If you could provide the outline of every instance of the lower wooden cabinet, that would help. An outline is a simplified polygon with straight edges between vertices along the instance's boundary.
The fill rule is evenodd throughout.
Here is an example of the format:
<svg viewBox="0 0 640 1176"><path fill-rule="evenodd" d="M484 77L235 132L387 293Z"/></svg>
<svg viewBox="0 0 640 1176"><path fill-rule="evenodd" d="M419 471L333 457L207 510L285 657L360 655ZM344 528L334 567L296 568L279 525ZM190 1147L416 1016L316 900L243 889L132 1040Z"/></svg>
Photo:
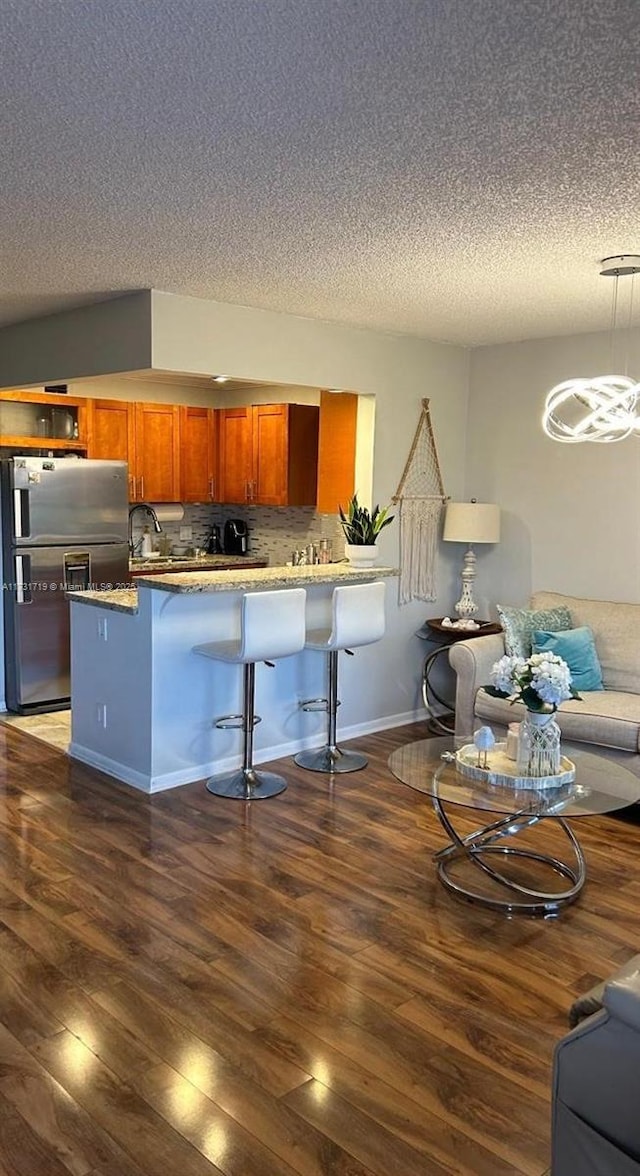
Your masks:
<svg viewBox="0 0 640 1176"><path fill-rule="evenodd" d="M319 408L311 405L283 404L262 404L219 410L220 498L223 502L251 503L276 506L297 505L315 505L317 489L318 438Z"/></svg>

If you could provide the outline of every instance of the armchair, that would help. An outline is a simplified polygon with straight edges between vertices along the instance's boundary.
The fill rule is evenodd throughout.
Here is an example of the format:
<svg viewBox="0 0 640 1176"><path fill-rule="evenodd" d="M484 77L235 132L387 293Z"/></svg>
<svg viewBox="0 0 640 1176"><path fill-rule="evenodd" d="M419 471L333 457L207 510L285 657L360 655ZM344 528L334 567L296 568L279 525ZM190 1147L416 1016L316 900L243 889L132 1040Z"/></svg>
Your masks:
<svg viewBox="0 0 640 1176"><path fill-rule="evenodd" d="M576 1002L571 1017L574 1022L581 1013L590 1013L558 1043L554 1054L552 1116L552 1176L640 1176L640 957L635 957L607 982Z"/></svg>

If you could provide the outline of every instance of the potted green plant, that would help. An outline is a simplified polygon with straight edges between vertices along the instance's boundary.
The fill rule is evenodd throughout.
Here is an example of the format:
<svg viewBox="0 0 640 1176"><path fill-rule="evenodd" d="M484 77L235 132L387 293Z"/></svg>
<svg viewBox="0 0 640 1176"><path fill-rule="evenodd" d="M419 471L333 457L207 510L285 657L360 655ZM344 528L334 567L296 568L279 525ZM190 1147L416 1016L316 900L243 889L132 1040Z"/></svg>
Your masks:
<svg viewBox="0 0 640 1176"><path fill-rule="evenodd" d="M346 513L339 505L340 522L345 536L345 555L352 565L365 567L374 565L378 552L377 537L382 529L391 523L394 517L388 514L390 507L382 509L377 504L372 512L358 503L357 493L348 502Z"/></svg>

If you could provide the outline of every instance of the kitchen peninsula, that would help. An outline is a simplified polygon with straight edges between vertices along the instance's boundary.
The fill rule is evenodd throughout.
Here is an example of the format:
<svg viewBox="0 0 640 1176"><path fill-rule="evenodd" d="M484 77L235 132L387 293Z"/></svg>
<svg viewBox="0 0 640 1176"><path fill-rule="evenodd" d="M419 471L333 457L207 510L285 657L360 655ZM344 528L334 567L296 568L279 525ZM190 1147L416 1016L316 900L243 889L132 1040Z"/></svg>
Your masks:
<svg viewBox="0 0 640 1176"><path fill-rule="evenodd" d="M274 567L138 576L135 587L107 592L69 592L71 623L72 756L150 794L233 769L239 762L238 732L214 728L219 716L241 711L242 686L238 666L210 662L191 652L196 644L230 638L238 633L241 595L247 591L303 587L307 590L307 625L317 625L335 585L386 579L398 573L392 568L356 569L344 563L301 567ZM300 700L325 694L322 659L307 650L298 655L278 661L273 668L257 665L256 707L263 720L255 731L255 760L262 762L323 743L323 716L300 711ZM345 659L340 730L358 734L375 720L367 705L367 682L384 659L383 642L359 649L356 657Z"/></svg>

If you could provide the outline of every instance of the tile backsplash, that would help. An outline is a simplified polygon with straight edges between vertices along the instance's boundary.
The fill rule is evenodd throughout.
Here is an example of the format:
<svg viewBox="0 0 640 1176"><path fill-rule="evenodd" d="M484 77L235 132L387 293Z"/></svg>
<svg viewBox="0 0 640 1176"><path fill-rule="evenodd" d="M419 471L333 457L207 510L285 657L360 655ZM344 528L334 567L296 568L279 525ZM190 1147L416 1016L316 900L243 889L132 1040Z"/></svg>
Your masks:
<svg viewBox="0 0 640 1176"><path fill-rule="evenodd" d="M238 518L246 522L249 532L249 555L266 560L273 566L283 565L291 561L293 551L301 549L311 543L316 543L322 538L328 538L332 544L333 560L340 559L344 556L344 538L337 515L318 514L313 507L271 507L248 505L185 504L183 521L161 524L171 544L205 546L208 527L214 524L220 525L222 534L226 518ZM138 542L142 536L145 519L143 512L139 510L134 517L133 532L134 542ZM192 526L192 540L180 539L180 527ZM158 537L152 532L154 543Z"/></svg>

